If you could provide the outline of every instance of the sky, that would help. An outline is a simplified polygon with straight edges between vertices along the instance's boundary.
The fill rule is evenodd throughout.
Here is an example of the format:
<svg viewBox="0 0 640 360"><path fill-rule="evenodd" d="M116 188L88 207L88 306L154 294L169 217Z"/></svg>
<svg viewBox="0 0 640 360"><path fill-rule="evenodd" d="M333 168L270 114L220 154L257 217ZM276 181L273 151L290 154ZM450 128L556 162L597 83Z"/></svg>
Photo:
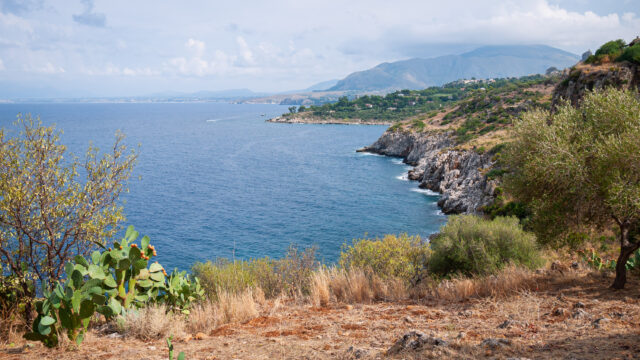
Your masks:
<svg viewBox="0 0 640 360"><path fill-rule="evenodd" d="M275 92L306 88L317 82L342 78L354 71L364 70L383 62L418 57L424 58L464 52L483 45L544 44L579 54L589 49L594 50L608 40L620 38L630 41L640 34L640 0L465 0L431 1L325 0L321 1L287 0L253 1L181 0L0 0L0 98L23 97L79 97L148 95L157 93L248 88L259 92Z"/></svg>

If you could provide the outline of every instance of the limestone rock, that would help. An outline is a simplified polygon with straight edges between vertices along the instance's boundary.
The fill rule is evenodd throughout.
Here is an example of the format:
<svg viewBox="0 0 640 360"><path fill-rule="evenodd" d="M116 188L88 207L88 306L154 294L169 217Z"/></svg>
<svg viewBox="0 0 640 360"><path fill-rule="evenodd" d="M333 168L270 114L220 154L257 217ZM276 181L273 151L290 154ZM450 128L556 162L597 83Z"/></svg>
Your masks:
<svg viewBox="0 0 640 360"><path fill-rule="evenodd" d="M404 158L406 163L415 166L409 173L409 179L419 181L419 186L441 194L438 204L444 213L448 214L457 213L477 213L480 207L491 204L495 197L495 189L498 183L494 180L489 180L483 175L482 171L490 168L494 163L491 154L486 153L482 155L470 150L456 150L452 149L454 142L450 133L419 133L388 130L373 144L360 150L384 155Z"/></svg>

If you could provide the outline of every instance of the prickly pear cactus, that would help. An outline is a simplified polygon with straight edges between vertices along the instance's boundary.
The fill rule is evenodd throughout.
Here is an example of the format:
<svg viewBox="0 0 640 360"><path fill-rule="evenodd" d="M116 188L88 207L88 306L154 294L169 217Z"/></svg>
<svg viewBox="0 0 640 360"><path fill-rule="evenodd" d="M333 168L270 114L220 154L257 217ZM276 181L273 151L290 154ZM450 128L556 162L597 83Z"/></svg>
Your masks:
<svg viewBox="0 0 640 360"><path fill-rule="evenodd" d="M90 278L101 279L110 301L104 306L97 310L109 318L122 313L133 306L139 307L149 302L153 302L165 288L166 272L162 266L156 262L150 264L151 258L157 255L155 248L150 243L149 237L145 236L140 240L140 245L134 242L140 234L131 226L129 226L123 239L119 242L114 242L114 247L102 253L94 252L91 258L92 263L80 264L85 267Z"/></svg>
<svg viewBox="0 0 640 360"><path fill-rule="evenodd" d="M74 267L70 262L65 268L67 278L64 284L56 283L52 290L43 289L44 299L36 303L36 308L38 315L34 321L32 328L32 332L25 334L25 339L42 341L46 346L53 347L57 345L60 330L66 331L68 338L79 345L83 341L84 335L88 327L91 316L95 313L98 304L103 304L106 300L101 280L95 279L86 280L82 272Z"/></svg>
<svg viewBox="0 0 640 360"><path fill-rule="evenodd" d="M193 277L187 274L186 271L179 271L175 269L168 278L164 293L161 297L162 301L174 310L178 310L186 314L189 314L189 308L192 303L204 297L204 290L200 285L198 277Z"/></svg>

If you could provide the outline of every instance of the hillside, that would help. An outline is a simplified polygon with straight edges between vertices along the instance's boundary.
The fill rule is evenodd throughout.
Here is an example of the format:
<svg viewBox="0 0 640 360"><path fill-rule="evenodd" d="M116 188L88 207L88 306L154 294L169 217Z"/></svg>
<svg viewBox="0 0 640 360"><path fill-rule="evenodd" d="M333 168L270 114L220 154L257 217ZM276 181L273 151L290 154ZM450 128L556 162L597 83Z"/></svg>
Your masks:
<svg viewBox="0 0 640 360"><path fill-rule="evenodd" d="M389 63L383 63L371 69L350 74L328 90L352 90L367 91L380 90L417 89L440 85L460 79L483 78L502 78L544 73L549 67L563 68L573 65L579 60L578 56L562 50L542 45L515 45L513 46L488 46L458 55L450 55L427 59L417 58Z"/></svg>

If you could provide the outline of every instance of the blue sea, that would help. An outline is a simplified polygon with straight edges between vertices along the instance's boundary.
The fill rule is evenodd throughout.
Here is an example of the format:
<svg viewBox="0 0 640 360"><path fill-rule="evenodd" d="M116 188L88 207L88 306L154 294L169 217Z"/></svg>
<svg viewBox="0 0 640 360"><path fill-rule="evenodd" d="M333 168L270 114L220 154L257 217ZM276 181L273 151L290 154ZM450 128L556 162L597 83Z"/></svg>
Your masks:
<svg viewBox="0 0 640 360"><path fill-rule="evenodd" d="M264 120L287 111L286 106L215 103L187 103L111 104L0 104L0 125L15 134L12 124L19 112L40 115L44 124L54 124L63 131L62 142L76 155L83 156L90 142L105 150L113 144L115 131L120 129L127 135L126 143L131 146L140 145L139 160L129 184L130 192L121 196L125 203L126 225L133 224L140 233L149 235L158 252L158 260L168 268L188 269L194 262L220 257L246 259L267 256L281 258L292 243L301 247L317 246L320 258L327 262L336 262L343 244L362 237L381 237L387 234L405 233L427 237L445 223L446 219L436 205L438 195L418 189L417 183L406 180L407 166L398 159L354 152L359 148L372 143L386 130L385 126L282 124L268 123Z"/></svg>

